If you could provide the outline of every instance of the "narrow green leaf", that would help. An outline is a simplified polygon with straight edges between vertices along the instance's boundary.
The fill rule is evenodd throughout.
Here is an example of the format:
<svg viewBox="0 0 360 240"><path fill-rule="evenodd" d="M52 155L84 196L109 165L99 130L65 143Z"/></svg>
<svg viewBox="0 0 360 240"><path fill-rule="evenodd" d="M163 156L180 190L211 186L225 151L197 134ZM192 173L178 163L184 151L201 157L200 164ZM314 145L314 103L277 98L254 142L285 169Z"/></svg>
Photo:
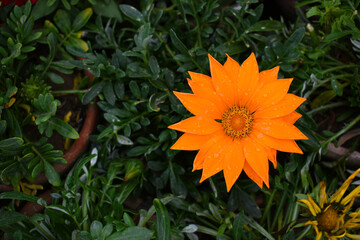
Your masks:
<svg viewBox="0 0 360 240"><path fill-rule="evenodd" d="M306 28L302 27L300 28L299 28L294 32L291 35L286 41L284 45L284 50L283 55L285 55L290 52L294 50L299 43L300 43L303 38L305 34L305 29Z"/></svg>
<svg viewBox="0 0 360 240"><path fill-rule="evenodd" d="M17 137L14 137L6 139L0 141L0 150L3 151L16 151L20 149L24 141L21 138Z"/></svg>
<svg viewBox="0 0 360 240"><path fill-rule="evenodd" d="M59 9L56 13L54 17L54 21L56 25L61 31L62 33L69 34L71 30L71 24L69 16L65 10Z"/></svg>
<svg viewBox="0 0 360 240"><path fill-rule="evenodd" d="M130 89L133 94L136 98L141 99L141 92L139 87L136 81L132 80L131 82L130 80L129 87Z"/></svg>
<svg viewBox="0 0 360 240"><path fill-rule="evenodd" d="M245 219L244 218L244 213L242 210L235 218L233 224L233 235L234 239L242 239L243 232Z"/></svg>
<svg viewBox="0 0 360 240"><path fill-rule="evenodd" d="M3 192L5 193L0 193L0 199L7 199L22 200L37 203L39 200L39 198L35 196L29 195L22 192Z"/></svg>
<svg viewBox="0 0 360 240"><path fill-rule="evenodd" d="M55 36L52 32L48 35L47 40L49 47L50 54L49 55L50 59L53 59L54 58L56 53L57 41Z"/></svg>
<svg viewBox="0 0 360 240"><path fill-rule="evenodd" d="M59 186L61 185L61 181L59 173L56 170L51 164L46 161L44 161L44 166L45 174L50 184L52 184L54 186Z"/></svg>
<svg viewBox="0 0 360 240"><path fill-rule="evenodd" d="M279 30L285 27L285 26L282 22L275 20L263 20L257 22L248 28L247 32L262 31L268 31Z"/></svg>
<svg viewBox="0 0 360 240"><path fill-rule="evenodd" d="M52 2L47 0L38 0L36 4L33 5L31 13L31 17L32 15L34 19L36 22L36 20L48 15L55 11L57 8L59 1L52 1L54 4L49 5L48 2Z"/></svg>
<svg viewBox="0 0 360 240"><path fill-rule="evenodd" d="M103 88L105 84L105 82L101 81L103 82L99 82L93 85L90 89L84 96L82 100L83 104L88 104L92 100L100 93Z"/></svg>
<svg viewBox="0 0 360 240"><path fill-rule="evenodd" d="M269 240L275 240L275 238L261 226L261 225L251 218L246 216L247 215L244 215L245 219L245 222L251 227L256 230L265 237Z"/></svg>
<svg viewBox="0 0 360 240"><path fill-rule="evenodd" d="M168 212L165 206L159 199L155 198L153 201L153 204L155 208L156 212L156 218L157 226L156 224L157 232L157 239L160 240L169 240L171 239L170 228L170 217Z"/></svg>
<svg viewBox="0 0 360 240"><path fill-rule="evenodd" d="M104 96L108 103L111 103L109 104L114 105L116 100L113 86L112 81L106 81L103 89Z"/></svg>
<svg viewBox="0 0 360 240"><path fill-rule="evenodd" d="M111 235L106 239L109 240L128 239L135 240L149 240L152 238L153 234L154 233L150 230L146 228L137 226L132 226L125 229L125 230L121 232L117 232Z"/></svg>
<svg viewBox="0 0 360 240"><path fill-rule="evenodd" d="M82 27L84 27L92 15L93 14L93 10L90 8L86 8L86 9L82 11L76 16L74 22L73 20L72 29L75 32L79 31Z"/></svg>
<svg viewBox="0 0 360 240"><path fill-rule="evenodd" d="M153 74L153 75L158 76L160 72L160 70L158 62L155 56L151 56L149 59L149 65L150 69Z"/></svg>
<svg viewBox="0 0 360 240"><path fill-rule="evenodd" d="M59 84L63 84L64 83L64 79L59 75L55 73L51 72L48 72L47 75L53 83Z"/></svg>
<svg viewBox="0 0 360 240"><path fill-rule="evenodd" d="M127 4L120 4L120 10L128 17L132 20L136 21L137 22L142 23L144 22L144 18L142 14L142 13L132 6Z"/></svg>
<svg viewBox="0 0 360 240"><path fill-rule="evenodd" d="M343 90L341 86L337 80L336 79L332 79L331 82L332 89L333 89L336 94L336 95L341 96L342 96L343 92Z"/></svg>
<svg viewBox="0 0 360 240"><path fill-rule="evenodd" d="M137 186L138 182L135 180L130 180L122 183L118 192L118 195L116 197L116 201L120 204L121 204L125 201L135 188Z"/></svg>
<svg viewBox="0 0 360 240"><path fill-rule="evenodd" d="M15 211L5 211L5 210L1 212L0 217L0 228L11 224L20 222L28 218L25 215Z"/></svg>
<svg viewBox="0 0 360 240"><path fill-rule="evenodd" d="M178 37L172 28L171 30L170 28L170 37L173 44L175 48L177 48L180 52L184 54L189 55L188 49L187 48L184 44Z"/></svg>
<svg viewBox="0 0 360 240"><path fill-rule="evenodd" d="M70 125L64 121L60 119L56 118L53 118L49 119L49 122L54 130L55 130L61 135L64 137L72 139L76 139L79 138L79 135L75 129Z"/></svg>
<svg viewBox="0 0 360 240"><path fill-rule="evenodd" d="M353 33L355 33L351 30L345 30L345 31L330 33L332 34L327 35L323 41L326 42L330 42L338 39Z"/></svg>

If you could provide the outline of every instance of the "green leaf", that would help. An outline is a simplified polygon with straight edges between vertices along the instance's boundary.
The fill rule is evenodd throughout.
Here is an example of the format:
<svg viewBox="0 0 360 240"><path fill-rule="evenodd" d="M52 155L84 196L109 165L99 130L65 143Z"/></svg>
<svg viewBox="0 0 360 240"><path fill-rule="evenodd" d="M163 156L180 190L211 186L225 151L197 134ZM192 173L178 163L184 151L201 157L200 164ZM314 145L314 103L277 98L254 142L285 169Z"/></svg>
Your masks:
<svg viewBox="0 0 360 240"><path fill-rule="evenodd" d="M241 203L244 210L252 216L256 218L260 218L261 216L261 212L254 200L244 191L242 190L240 190L240 203Z"/></svg>
<svg viewBox="0 0 360 240"><path fill-rule="evenodd" d="M90 89L84 96L82 100L83 104L87 104L99 94L103 88L105 84L104 80L93 85Z"/></svg>
<svg viewBox="0 0 360 240"><path fill-rule="evenodd" d="M0 218L0 228L3 229L2 227L12 224L20 222L25 220L26 218L27 220L27 216L21 213L14 211L7 211L3 210L5 211L1 211Z"/></svg>
<svg viewBox="0 0 360 240"><path fill-rule="evenodd" d="M108 17L106 18L115 18L119 21L117 22L121 22L123 21L121 13L119 8L119 4L113 0L110 0L106 2L102 1L97 1L95 5L92 6L96 15Z"/></svg>
<svg viewBox="0 0 360 240"><path fill-rule="evenodd" d="M71 31L71 24L69 16L65 10L59 9L56 13L54 17L54 21L56 25L61 31L62 33L69 34Z"/></svg>
<svg viewBox="0 0 360 240"><path fill-rule="evenodd" d="M175 164L170 161L169 160L170 178L170 186L173 193L178 196L186 196L188 192L187 193L187 189L184 183L181 179L176 168L176 166ZM177 167L180 168L178 165Z"/></svg>
<svg viewBox="0 0 360 240"><path fill-rule="evenodd" d="M115 240L122 239L141 240L149 240L152 238L153 234L154 233L150 230L146 228L137 226L132 226L125 229L125 230L121 232L117 232L109 236L106 240Z"/></svg>
<svg viewBox="0 0 360 240"><path fill-rule="evenodd" d="M49 120L49 124L50 122L52 128L56 130L58 133L64 137L72 139L76 139L79 138L79 135L75 129L70 125L64 121L60 119L56 118L52 118L50 119Z"/></svg>
<svg viewBox="0 0 360 240"><path fill-rule="evenodd" d="M64 83L64 79L59 75L55 73L51 72L48 72L47 75L53 83L59 84L63 84Z"/></svg>
<svg viewBox="0 0 360 240"><path fill-rule="evenodd" d="M288 53L289 53L294 50L299 43L300 43L303 38L305 34L305 29L306 28L303 27L299 28L288 38L284 44L284 50L283 55L285 55Z"/></svg>
<svg viewBox="0 0 360 240"><path fill-rule="evenodd" d="M151 56L149 59L149 65L150 69L154 76L158 76L160 72L160 70L158 62L156 58L157 57Z"/></svg>
<svg viewBox="0 0 360 240"><path fill-rule="evenodd" d="M282 22L274 20L261 20L263 21L259 21L254 24L247 29L247 32L262 31L268 31L279 30L285 27L285 26Z"/></svg>
<svg viewBox="0 0 360 240"><path fill-rule="evenodd" d="M73 20L72 29L73 27L72 31L76 32L80 30L83 26L84 27L92 15L93 14L93 10L90 8L86 8L86 9L82 11L76 16L74 22Z"/></svg>
<svg viewBox="0 0 360 240"><path fill-rule="evenodd" d="M141 92L139 87L136 81L132 80L131 82L130 80L129 87L132 93L137 99L141 99Z"/></svg>
<svg viewBox="0 0 360 240"><path fill-rule="evenodd" d="M170 37L173 44L175 48L177 48L180 52L184 54L189 55L188 49L187 48L184 44L178 37L172 28L171 30L170 28Z"/></svg>
<svg viewBox="0 0 360 240"><path fill-rule="evenodd" d="M102 223L100 221L94 220L96 221L93 221L90 227L91 238L96 239L100 237L103 227Z"/></svg>
<svg viewBox="0 0 360 240"><path fill-rule="evenodd" d="M5 139L0 141L0 151L9 152L15 151L19 151L21 148L24 142L21 138L17 137L13 137L11 138Z"/></svg>
<svg viewBox="0 0 360 240"><path fill-rule="evenodd" d="M155 198L153 201L153 204L155 208L156 212L156 219L157 225L156 223L157 235L157 239L160 240L169 240L171 239L170 228L170 217L168 212L165 206L159 199Z"/></svg>
<svg viewBox="0 0 360 240"><path fill-rule="evenodd" d="M353 33L355 33L351 30L346 30L344 31L331 33L325 37L324 42L330 42L338 39Z"/></svg>
<svg viewBox="0 0 360 240"><path fill-rule="evenodd" d="M136 22L142 23L144 22L144 18L142 14L142 13L132 6L127 4L120 4L120 10L128 17Z"/></svg>
<svg viewBox="0 0 360 240"><path fill-rule="evenodd" d="M243 232L245 219L244 218L244 212L242 211L238 214L237 214L234 220L233 227L233 235L234 239L242 239Z"/></svg>
<svg viewBox="0 0 360 240"><path fill-rule="evenodd" d="M55 1L54 0L55 4L47 5L48 0L38 0L36 4L33 5L31 13L31 17L32 15L34 19L35 20L39 19L50 14L57 9L57 8L59 1Z"/></svg>
<svg viewBox="0 0 360 240"><path fill-rule="evenodd" d="M123 182L120 186L118 193L116 197L116 203L117 201L120 205L121 204L125 201L135 188L138 184L137 180L135 179L136 180L131 180Z"/></svg>
<svg viewBox="0 0 360 240"><path fill-rule="evenodd" d="M7 199L22 200L30 202L39 203L39 198L35 196L29 195L22 192L3 192L5 193L0 193L0 199Z"/></svg>
<svg viewBox="0 0 360 240"><path fill-rule="evenodd" d="M50 60L54 58L56 53L57 41L55 36L52 32L48 35L47 40L47 42L49 46L50 55L49 53Z"/></svg>
<svg viewBox="0 0 360 240"><path fill-rule="evenodd" d="M111 103L109 104L114 105L116 100L114 90L113 85L111 81L106 81L103 89L104 96L108 103Z"/></svg>
<svg viewBox="0 0 360 240"><path fill-rule="evenodd" d="M61 185L61 181L59 173L56 170L51 164L46 161L44 161L44 166L45 174L50 184L52 184L54 186L59 186Z"/></svg>
<svg viewBox="0 0 360 240"><path fill-rule="evenodd" d="M332 88L336 94L336 95L341 96L342 96L343 92L343 90L341 86L337 80L333 79L331 79L331 84Z"/></svg>

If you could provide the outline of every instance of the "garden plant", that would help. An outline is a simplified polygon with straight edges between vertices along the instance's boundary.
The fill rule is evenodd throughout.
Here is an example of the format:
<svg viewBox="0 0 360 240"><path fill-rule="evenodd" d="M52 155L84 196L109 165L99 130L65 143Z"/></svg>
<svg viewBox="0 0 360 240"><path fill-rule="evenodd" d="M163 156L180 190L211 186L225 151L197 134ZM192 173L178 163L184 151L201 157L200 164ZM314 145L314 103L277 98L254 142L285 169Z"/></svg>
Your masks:
<svg viewBox="0 0 360 240"><path fill-rule="evenodd" d="M223 240L238 239L360 239L360 14L360 0L300 0L296 1L242 0L83 0L0 0L0 239L82 239L86 240L215 239Z"/></svg>

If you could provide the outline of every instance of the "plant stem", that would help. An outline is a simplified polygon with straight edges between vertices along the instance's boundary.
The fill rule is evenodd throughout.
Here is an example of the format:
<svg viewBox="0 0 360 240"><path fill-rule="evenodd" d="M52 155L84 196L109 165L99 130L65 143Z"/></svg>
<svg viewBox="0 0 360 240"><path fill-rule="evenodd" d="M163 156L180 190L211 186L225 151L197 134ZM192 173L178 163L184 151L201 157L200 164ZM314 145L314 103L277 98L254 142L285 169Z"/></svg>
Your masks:
<svg viewBox="0 0 360 240"><path fill-rule="evenodd" d="M353 64L350 64L346 65L338 66L330 68L329 68L321 72L321 74L325 74L330 72L340 70L346 68L354 68L359 67L359 65Z"/></svg>
<svg viewBox="0 0 360 240"><path fill-rule="evenodd" d="M360 121L360 114L348 124L342 129L335 134L335 135L330 138L324 143L325 145L331 142L352 128L356 123Z"/></svg>
<svg viewBox="0 0 360 240"><path fill-rule="evenodd" d="M264 222L267 217L268 213L269 215L270 209L271 208L276 192L276 187L272 192L269 199L268 199L267 203L265 207L264 213L260 222L260 223L262 226Z"/></svg>
<svg viewBox="0 0 360 240"><path fill-rule="evenodd" d="M346 104L346 102L335 102L337 103L333 103L321 106L312 110L308 112L308 115L313 115L315 113L329 109L337 107L345 106Z"/></svg>
<svg viewBox="0 0 360 240"><path fill-rule="evenodd" d="M198 227L197 231L200 232L213 236L215 236L216 237L218 233L217 231L210 228L205 227L200 225L195 225ZM220 237L227 239L231 239L231 238L225 235L223 235Z"/></svg>
<svg viewBox="0 0 360 240"><path fill-rule="evenodd" d="M81 93L85 93L89 91L89 89L80 90L76 89L71 89L67 90L57 90L51 91L52 94L57 95L75 94Z"/></svg>

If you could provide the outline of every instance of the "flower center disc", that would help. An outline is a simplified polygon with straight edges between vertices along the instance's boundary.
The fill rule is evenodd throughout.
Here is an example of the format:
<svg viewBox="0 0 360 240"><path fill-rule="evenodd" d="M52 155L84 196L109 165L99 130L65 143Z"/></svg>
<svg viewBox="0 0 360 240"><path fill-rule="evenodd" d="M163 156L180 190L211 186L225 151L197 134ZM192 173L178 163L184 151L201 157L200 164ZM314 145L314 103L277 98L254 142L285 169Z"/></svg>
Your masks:
<svg viewBox="0 0 360 240"><path fill-rule="evenodd" d="M318 219L318 225L320 229L329 232L331 232L338 229L341 218L341 217L335 209L331 207L330 206L327 210L319 215L317 221Z"/></svg>
<svg viewBox="0 0 360 240"><path fill-rule="evenodd" d="M222 121L222 125L226 134L231 137L234 138L242 138L250 134L252 129L253 120L253 116L247 108L235 105L227 110L223 115Z"/></svg>

